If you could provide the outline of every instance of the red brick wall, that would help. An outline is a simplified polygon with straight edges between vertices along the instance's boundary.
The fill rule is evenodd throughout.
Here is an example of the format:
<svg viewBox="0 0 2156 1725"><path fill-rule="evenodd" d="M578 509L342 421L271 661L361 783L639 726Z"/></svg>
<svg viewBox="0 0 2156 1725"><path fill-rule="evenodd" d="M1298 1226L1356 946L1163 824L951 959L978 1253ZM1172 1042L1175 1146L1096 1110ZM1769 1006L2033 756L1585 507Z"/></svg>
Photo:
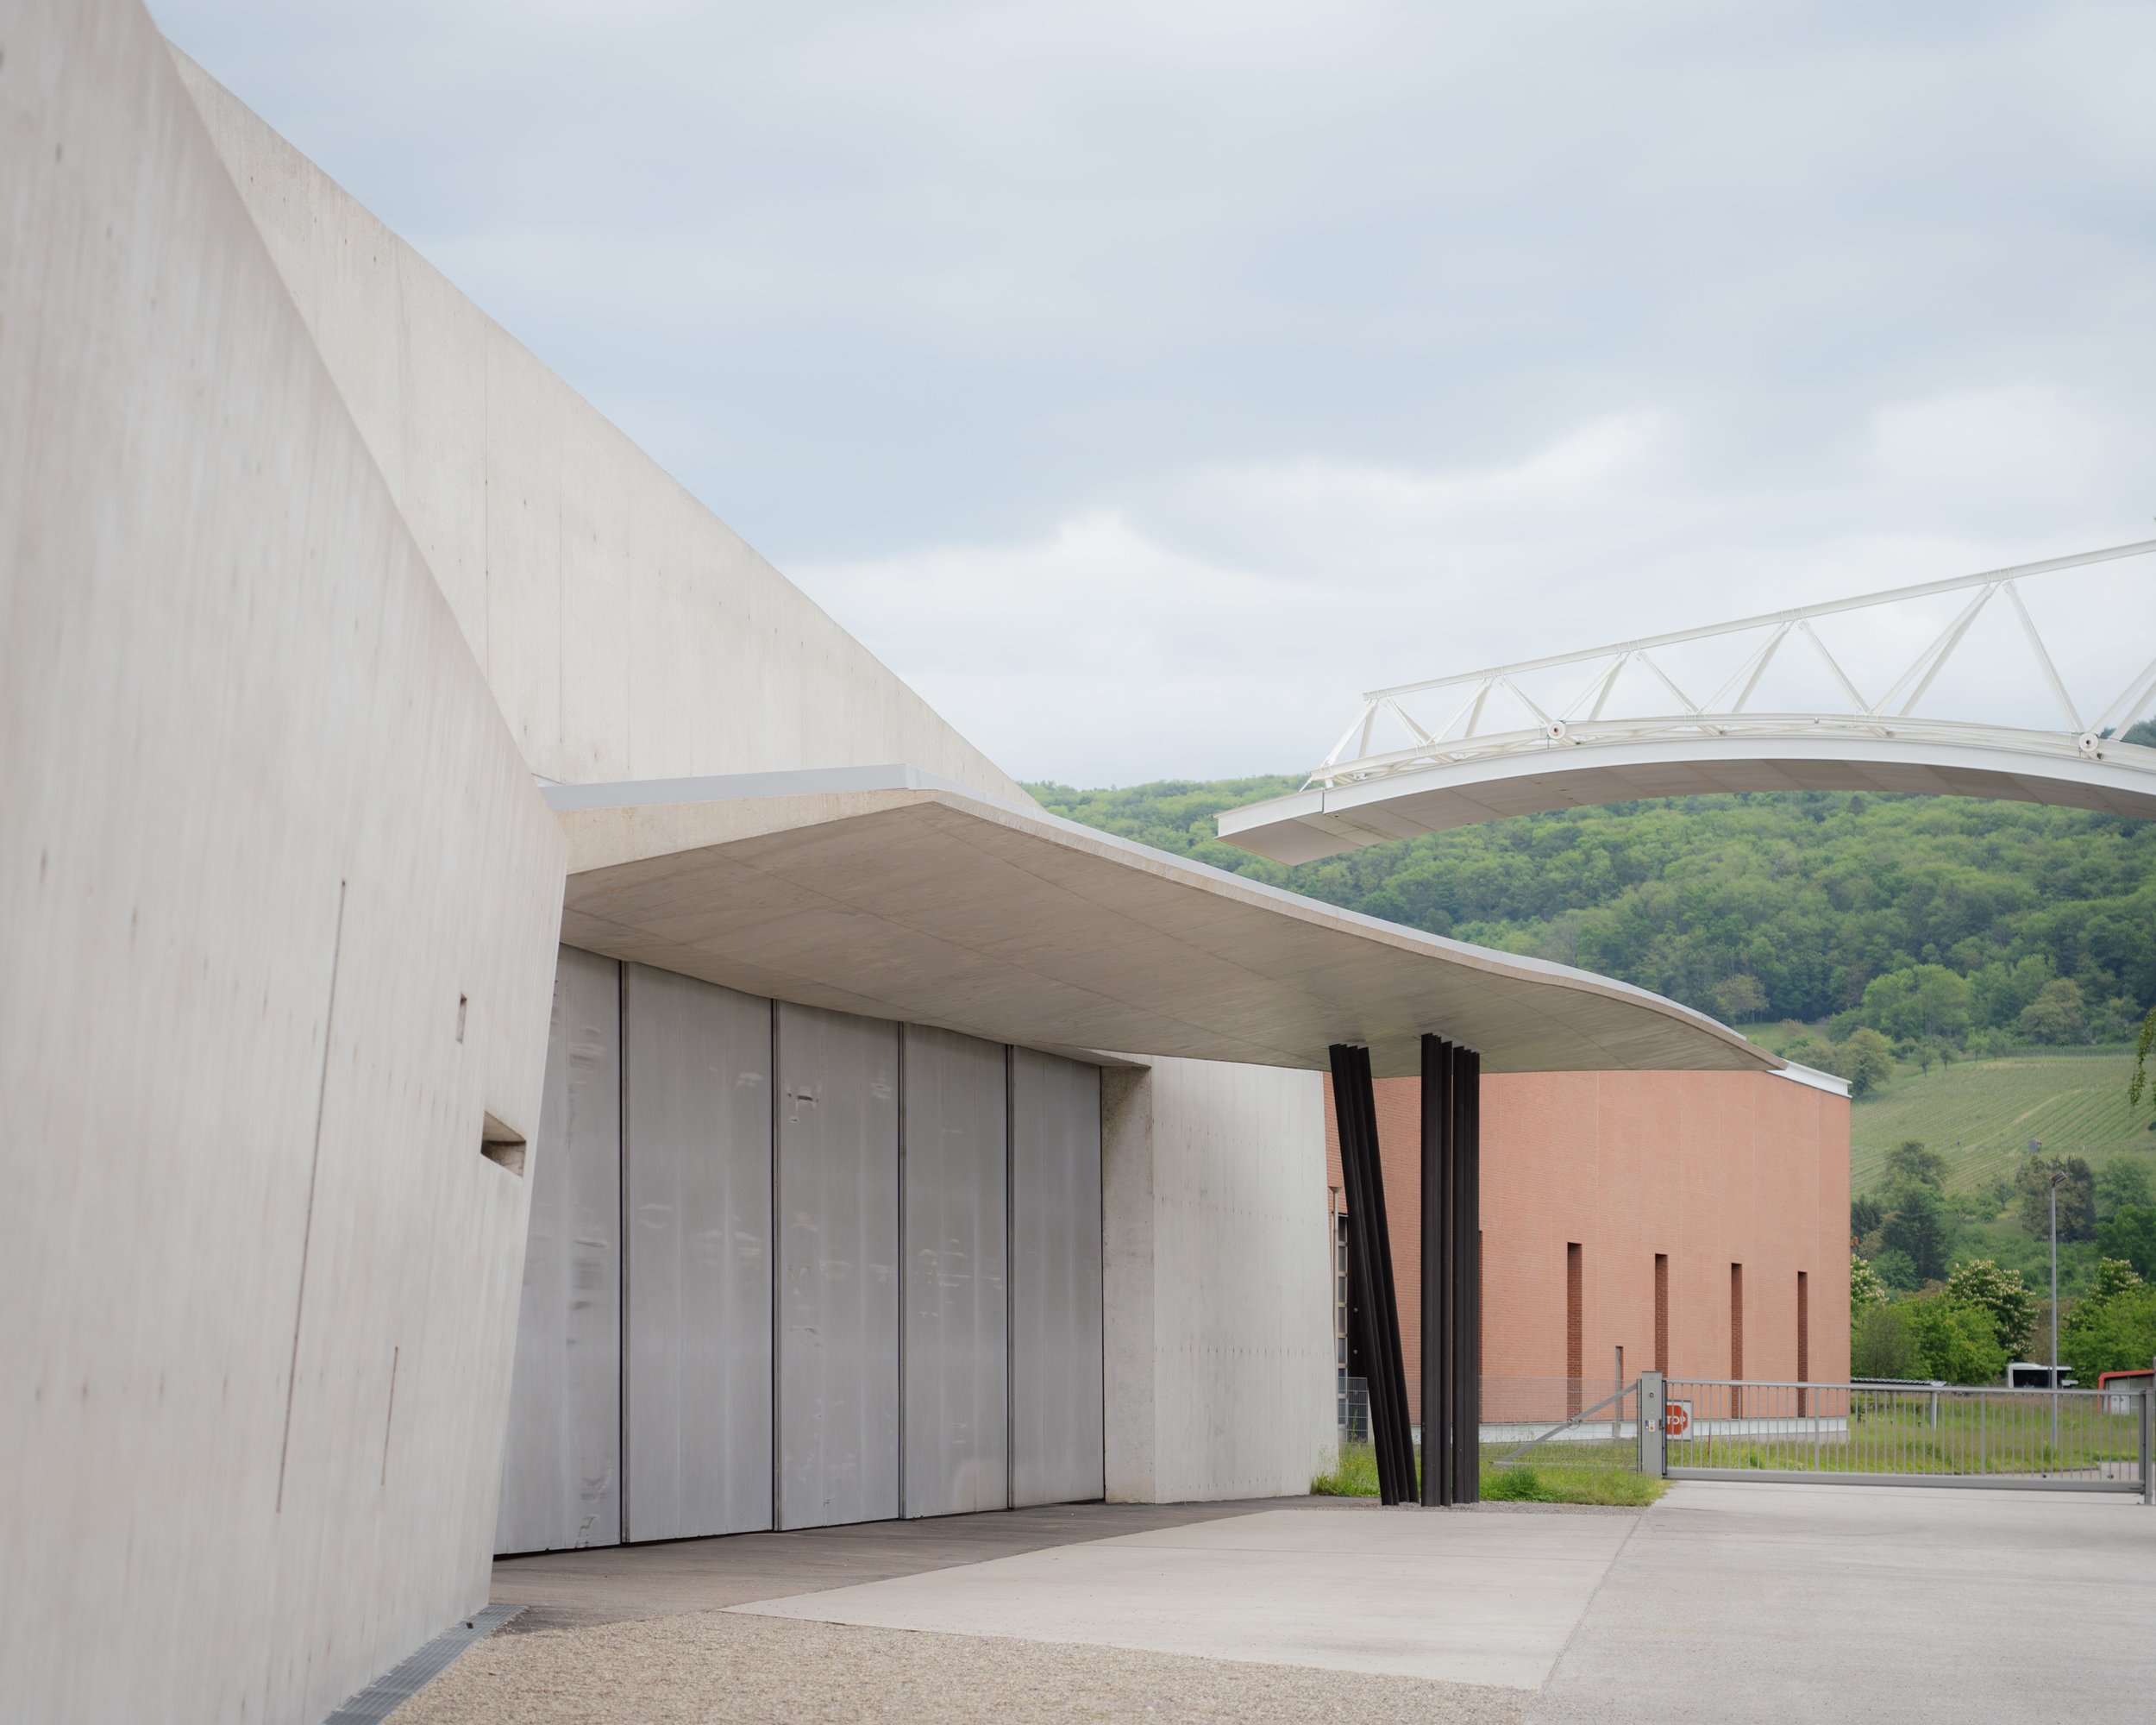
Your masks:
<svg viewBox="0 0 2156 1725"><path fill-rule="evenodd" d="M1656 1072L1491 1075L1482 1080L1483 1371L1487 1377L1561 1378L1568 1375L1567 1245L1580 1245L1581 1356L1589 1389L1614 1372L1614 1347L1623 1346L1627 1379L1656 1360L1656 1255L1666 1254L1668 1369L1673 1377L1725 1377L1732 1359L1732 1265L1742 1264L1745 1375L1758 1380L1796 1376L1799 1270L1807 1272L1808 1363L1816 1381L1846 1379L1848 1363L1849 1107L1846 1099L1764 1074ZM1420 1419L1420 1081L1378 1080L1376 1107L1411 1401ZM1329 1181L1339 1187L1338 1145L1328 1089L1326 1116Z"/></svg>

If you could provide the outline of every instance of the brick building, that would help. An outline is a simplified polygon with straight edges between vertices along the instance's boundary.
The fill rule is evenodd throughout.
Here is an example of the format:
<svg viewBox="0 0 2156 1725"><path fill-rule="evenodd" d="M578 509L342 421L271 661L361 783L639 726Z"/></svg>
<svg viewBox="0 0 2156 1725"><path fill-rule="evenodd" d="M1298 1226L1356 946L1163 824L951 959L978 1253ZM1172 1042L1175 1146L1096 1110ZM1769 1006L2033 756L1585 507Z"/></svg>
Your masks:
<svg viewBox="0 0 2156 1725"><path fill-rule="evenodd" d="M1621 1371L1627 1380L1644 1368L1705 1378L1846 1380L1848 1371L1849 1102L1839 1080L1793 1073L1632 1072L1515 1074L1484 1077L1482 1114L1482 1366L1486 1421L1593 1404ZM1420 1420L1420 1079L1377 1080L1377 1120L1411 1410ZM1343 1201L1337 1131L1328 1092L1326 1126L1338 1264Z"/></svg>

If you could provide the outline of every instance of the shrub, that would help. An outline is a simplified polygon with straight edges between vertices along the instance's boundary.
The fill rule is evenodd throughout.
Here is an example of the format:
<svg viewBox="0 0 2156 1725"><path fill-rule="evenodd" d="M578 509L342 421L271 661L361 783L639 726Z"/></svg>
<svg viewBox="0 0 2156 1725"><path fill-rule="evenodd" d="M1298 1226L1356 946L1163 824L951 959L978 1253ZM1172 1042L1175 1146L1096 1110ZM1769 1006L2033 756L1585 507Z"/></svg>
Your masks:
<svg viewBox="0 0 2156 1725"><path fill-rule="evenodd" d="M2009 1357L1995 1333L1991 1314L1983 1307L1963 1303L1943 1293L1920 1296L1902 1307L1925 1376L1959 1384L1984 1384L2002 1377Z"/></svg>
<svg viewBox="0 0 2156 1725"><path fill-rule="evenodd" d="M2103 1371L2146 1369L2156 1359L2156 1289L2136 1280L2134 1283L2106 1295L2093 1295L2078 1302L2061 1330L2060 1356L2084 1384L2092 1384Z"/></svg>
<svg viewBox="0 0 2156 1725"><path fill-rule="evenodd" d="M1853 1377L1877 1378L1913 1378L1924 1375L1904 1308L1882 1302L1865 1306L1855 1312L1852 1324L1851 1369Z"/></svg>

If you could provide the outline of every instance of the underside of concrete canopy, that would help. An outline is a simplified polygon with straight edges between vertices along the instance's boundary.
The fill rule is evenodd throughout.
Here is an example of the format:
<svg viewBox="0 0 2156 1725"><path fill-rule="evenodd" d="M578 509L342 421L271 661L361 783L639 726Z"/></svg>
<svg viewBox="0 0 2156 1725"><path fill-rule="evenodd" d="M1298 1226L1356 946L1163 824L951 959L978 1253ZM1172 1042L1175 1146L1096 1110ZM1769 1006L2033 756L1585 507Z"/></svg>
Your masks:
<svg viewBox="0 0 2156 1725"><path fill-rule="evenodd" d="M1783 1063L1709 1018L1656 994L1586 972L1437 938L1346 912L897 766L548 788L572 850L562 933L567 944L762 995L1041 1046L1323 1070L1332 1044L1365 1043L1380 1076L1418 1071L1420 1036L1432 1033L1481 1051L1486 1070L1777 1070Z"/></svg>

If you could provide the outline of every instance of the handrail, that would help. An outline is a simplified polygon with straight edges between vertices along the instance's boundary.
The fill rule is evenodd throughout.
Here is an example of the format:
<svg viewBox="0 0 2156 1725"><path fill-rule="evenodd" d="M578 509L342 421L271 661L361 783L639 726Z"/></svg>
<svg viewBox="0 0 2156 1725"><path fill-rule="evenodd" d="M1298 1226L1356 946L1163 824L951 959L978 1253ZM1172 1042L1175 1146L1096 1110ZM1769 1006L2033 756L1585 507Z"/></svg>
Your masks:
<svg viewBox="0 0 2156 1725"><path fill-rule="evenodd" d="M2023 580L2156 552L2150 539L1364 691L1355 718L1303 786L1329 787L1533 748L1571 747L1651 736L1760 736L1852 728L1880 736L1946 738L2025 750L2037 748L2102 760L2117 747L2123 763L2156 772L2156 753L2113 741L2156 701L2156 658L2140 668L2102 709L2077 705L2015 583ZM1924 718L1915 712L1996 597L2027 642L2034 688L2040 687L2066 723L2059 731ZM1962 590L1974 594L1875 699L1867 699L1812 624L1813 620ZM1808 713L1752 714L1745 711L1771 664L1799 637L1830 674L1847 707ZM1767 636L1752 645L1702 704L1651 656L1667 646L1764 631ZM1590 663L1597 668L1568 703L1526 691L1514 680L1531 673ZM1635 668L1650 678L1651 711L1606 716L1623 674ZM1448 688L1468 693L1442 723L1426 724L1403 704L1408 698ZM1494 695L1530 719L1528 727L1478 735ZM1407 739L1399 746L1382 747L1381 729Z"/></svg>

